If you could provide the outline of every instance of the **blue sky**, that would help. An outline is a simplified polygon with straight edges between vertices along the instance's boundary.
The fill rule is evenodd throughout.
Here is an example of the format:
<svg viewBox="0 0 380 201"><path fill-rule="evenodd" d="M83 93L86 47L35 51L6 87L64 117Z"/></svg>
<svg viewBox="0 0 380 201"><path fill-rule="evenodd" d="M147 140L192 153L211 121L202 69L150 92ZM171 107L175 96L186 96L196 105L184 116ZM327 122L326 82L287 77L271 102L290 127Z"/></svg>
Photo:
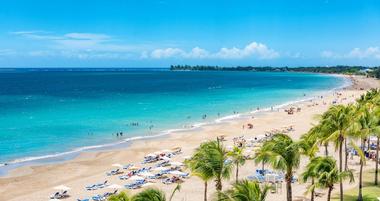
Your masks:
<svg viewBox="0 0 380 201"><path fill-rule="evenodd" d="M0 8L0 67L164 67L174 64L199 64L232 66L241 65L252 65L256 66L269 65L275 66L332 65L344 64L351 65L380 65L380 2L376 0L232 0L132 0L13 0L11 1L2 1Z"/></svg>

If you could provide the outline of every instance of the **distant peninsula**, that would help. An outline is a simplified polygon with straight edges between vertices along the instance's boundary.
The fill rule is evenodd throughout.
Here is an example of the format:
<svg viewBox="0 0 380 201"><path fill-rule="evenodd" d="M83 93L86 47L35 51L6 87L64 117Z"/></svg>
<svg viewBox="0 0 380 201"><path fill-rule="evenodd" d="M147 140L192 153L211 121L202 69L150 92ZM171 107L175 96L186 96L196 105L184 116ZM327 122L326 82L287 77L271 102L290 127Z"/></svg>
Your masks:
<svg viewBox="0 0 380 201"><path fill-rule="evenodd" d="M304 72L319 73L338 74L361 75L367 75L367 76L380 78L380 67L353 66L346 66L342 65L325 67L320 66L304 67L283 67L261 66L263 67L247 66L225 67L219 66L197 65L196 66L186 65L171 65L169 70L176 71L246 71L269 72Z"/></svg>

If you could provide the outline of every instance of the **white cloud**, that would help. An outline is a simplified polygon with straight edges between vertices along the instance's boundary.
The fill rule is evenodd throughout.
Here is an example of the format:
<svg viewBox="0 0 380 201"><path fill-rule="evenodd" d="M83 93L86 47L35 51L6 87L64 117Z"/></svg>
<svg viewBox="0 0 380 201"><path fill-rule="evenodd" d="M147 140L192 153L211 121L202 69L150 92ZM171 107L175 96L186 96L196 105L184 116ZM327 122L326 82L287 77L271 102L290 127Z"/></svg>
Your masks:
<svg viewBox="0 0 380 201"><path fill-rule="evenodd" d="M365 49L357 48L355 48L350 51L347 53L340 54L332 51L323 51L321 54L322 57L325 58L342 59L340 58L353 59L380 59L380 48L378 47L369 47Z"/></svg>
<svg viewBox="0 0 380 201"><path fill-rule="evenodd" d="M132 54L138 55L141 50L141 47L117 43L115 42L113 37L105 34L89 33L79 33L75 32L71 33L67 33L62 35L53 34L49 32L41 31L20 31L16 32L11 32L12 35L20 36L28 39L44 41L46 46L47 50L35 50L28 52L29 56L39 57L56 56L62 56L72 58L84 59L95 58L106 58L113 59L118 58L122 59L126 58L130 58Z"/></svg>
<svg viewBox="0 0 380 201"><path fill-rule="evenodd" d="M269 48L265 45L261 43L253 42L241 49L236 47L228 48L224 48L226 47L221 48L218 52L212 53L204 49L197 47L193 48L191 51L187 52L184 50L178 48L174 48L158 49L154 50L150 53L151 58L159 59L164 58L198 58L221 59L238 59L251 57L255 57L261 59L271 59L279 57L279 53Z"/></svg>
<svg viewBox="0 0 380 201"><path fill-rule="evenodd" d="M278 58L281 54L261 43L253 42L241 48L233 47L223 47L215 53L197 46L188 51L177 47L159 48L153 49L155 48L142 44L132 45L123 43L109 35L97 33L84 33L76 32L61 34L54 34L50 32L42 31L19 31L10 33L13 35L26 38L33 40L44 41L46 43L38 43L46 46L41 49L31 51L27 54L30 56L60 56L80 58L104 58L109 57L110 59L121 58L131 58L131 57L143 59L166 59L170 58L189 59L241 59L245 58L268 59Z"/></svg>
<svg viewBox="0 0 380 201"><path fill-rule="evenodd" d="M347 57L352 58L357 58L361 59L366 58L371 58L380 59L380 51L379 47L368 47L368 48L363 50L359 48L355 48L347 54Z"/></svg>
<svg viewBox="0 0 380 201"><path fill-rule="evenodd" d="M165 49L157 49L151 52L151 57L157 59L165 58L176 57L184 57L185 54L186 56L186 52L181 49L177 48L167 48Z"/></svg>

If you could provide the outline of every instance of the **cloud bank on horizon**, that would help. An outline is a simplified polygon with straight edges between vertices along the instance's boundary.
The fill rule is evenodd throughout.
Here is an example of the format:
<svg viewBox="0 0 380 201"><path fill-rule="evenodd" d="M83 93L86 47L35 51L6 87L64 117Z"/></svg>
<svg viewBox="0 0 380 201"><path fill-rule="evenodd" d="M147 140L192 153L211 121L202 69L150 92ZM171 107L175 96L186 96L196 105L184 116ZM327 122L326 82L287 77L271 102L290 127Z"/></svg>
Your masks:
<svg viewBox="0 0 380 201"><path fill-rule="evenodd" d="M286 2L271 0L264 2L256 0L233 3L227 0L204 2L196 0L191 2L167 0L158 3L144 0L138 2L116 1L111 4L96 0L89 4L80 3L76 4L71 0L59 5L46 0L37 0L34 5L26 1L22 4L8 2L0 8L0 18L9 20L0 27L0 67L60 67L64 66L75 67L121 66L126 67L159 67L174 64L203 64L232 66L237 65L262 65L285 66L316 65L366 65L371 66L380 65L380 4L373 0L363 2L338 0L334 1L317 1L309 2L294 0ZM28 11L28 6L35 8Z"/></svg>

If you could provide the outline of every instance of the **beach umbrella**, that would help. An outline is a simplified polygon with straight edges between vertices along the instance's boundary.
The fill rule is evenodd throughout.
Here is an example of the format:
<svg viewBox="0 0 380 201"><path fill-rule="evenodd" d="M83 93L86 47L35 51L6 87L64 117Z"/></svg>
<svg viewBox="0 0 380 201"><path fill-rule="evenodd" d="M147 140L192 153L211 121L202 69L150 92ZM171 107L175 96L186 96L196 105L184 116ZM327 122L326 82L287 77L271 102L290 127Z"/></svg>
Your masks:
<svg viewBox="0 0 380 201"><path fill-rule="evenodd" d="M139 174L141 176L148 177L152 177L155 175L149 172L143 172Z"/></svg>
<svg viewBox="0 0 380 201"><path fill-rule="evenodd" d="M116 163L117 164L112 164L113 167L118 167L122 168L123 166L123 165Z"/></svg>
<svg viewBox="0 0 380 201"><path fill-rule="evenodd" d="M171 159L169 157L163 156L164 157L160 157L160 159L166 161L170 161Z"/></svg>
<svg viewBox="0 0 380 201"><path fill-rule="evenodd" d="M130 169L128 170L136 170L140 169L140 168L136 166L132 166L128 168Z"/></svg>
<svg viewBox="0 0 380 201"><path fill-rule="evenodd" d="M107 188L112 189L120 189L124 187L122 186L117 184L113 184L109 186L107 186Z"/></svg>
<svg viewBox="0 0 380 201"><path fill-rule="evenodd" d="M176 166L183 166L184 164L180 162L176 162L174 161L169 163L171 164L169 165Z"/></svg>
<svg viewBox="0 0 380 201"><path fill-rule="evenodd" d="M165 171L170 169L166 167L165 167L157 167L152 170L157 171Z"/></svg>
<svg viewBox="0 0 380 201"><path fill-rule="evenodd" d="M64 185L60 185L53 188L53 189L57 190L66 191L71 189L71 188Z"/></svg>
<svg viewBox="0 0 380 201"><path fill-rule="evenodd" d="M130 177L129 180L145 180L145 178L138 176L135 175L135 176Z"/></svg>
<svg viewBox="0 0 380 201"><path fill-rule="evenodd" d="M151 153L149 154L148 154L144 157L156 157L158 155Z"/></svg>
<svg viewBox="0 0 380 201"><path fill-rule="evenodd" d="M170 174L177 175L182 175L186 174L186 173L176 170L174 171L170 171Z"/></svg>

